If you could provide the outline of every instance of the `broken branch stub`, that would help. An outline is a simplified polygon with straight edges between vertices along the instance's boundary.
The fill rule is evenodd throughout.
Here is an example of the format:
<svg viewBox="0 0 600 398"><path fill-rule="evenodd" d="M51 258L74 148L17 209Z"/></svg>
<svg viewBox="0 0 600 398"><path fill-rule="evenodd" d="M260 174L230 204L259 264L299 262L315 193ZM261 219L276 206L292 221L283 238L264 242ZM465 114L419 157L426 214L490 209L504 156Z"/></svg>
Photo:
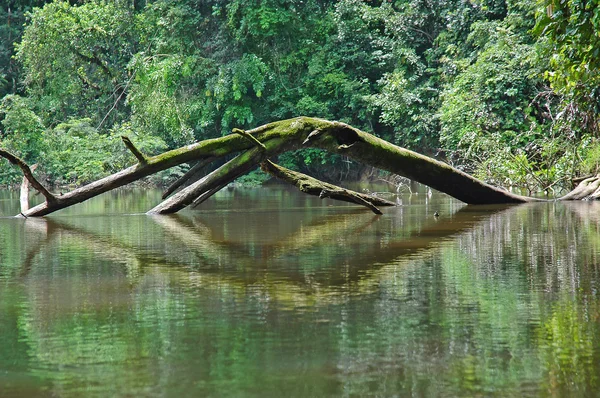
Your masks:
<svg viewBox="0 0 600 398"><path fill-rule="evenodd" d="M29 193L30 181L24 175L20 189L20 201L21 215L29 209ZM39 165L35 164L30 167L31 172L35 171L38 166Z"/></svg>
<svg viewBox="0 0 600 398"><path fill-rule="evenodd" d="M145 155L139 150L135 146L131 140L126 136L121 136L122 140L127 148L129 149L139 162L143 164L147 163L147 159Z"/></svg>
<svg viewBox="0 0 600 398"><path fill-rule="evenodd" d="M255 137L244 130L236 128L235 128L231 130L233 133L238 134L244 137L250 141L264 150L266 150L266 146L262 143L256 138Z"/></svg>

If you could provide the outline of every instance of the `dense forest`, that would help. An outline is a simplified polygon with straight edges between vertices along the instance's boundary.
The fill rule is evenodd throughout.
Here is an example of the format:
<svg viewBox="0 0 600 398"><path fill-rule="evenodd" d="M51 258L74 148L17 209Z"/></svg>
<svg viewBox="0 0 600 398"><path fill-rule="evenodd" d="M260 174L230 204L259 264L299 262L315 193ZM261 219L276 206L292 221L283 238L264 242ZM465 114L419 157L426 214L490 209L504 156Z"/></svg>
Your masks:
<svg viewBox="0 0 600 398"><path fill-rule="evenodd" d="M131 165L134 159L119 137L129 136L143 152L150 154L231 132L232 128L249 128L276 120L305 115L343 121L394 143L444 160L493 184L535 191L569 189L574 179L597 172L600 159L598 115L600 111L600 8L597 1L553 0L404 0L400 1L330 0L165 0L63 1L7 0L0 8L0 146L39 166L37 173L55 184L83 184ZM362 178L371 171L344 158L315 149L305 149L280 156L279 164L330 180ZM0 184L11 184L20 180L20 173L4 161L0 166ZM153 177L156 184L186 172L180 166ZM244 177L246 182L262 182L267 176L258 171Z"/></svg>

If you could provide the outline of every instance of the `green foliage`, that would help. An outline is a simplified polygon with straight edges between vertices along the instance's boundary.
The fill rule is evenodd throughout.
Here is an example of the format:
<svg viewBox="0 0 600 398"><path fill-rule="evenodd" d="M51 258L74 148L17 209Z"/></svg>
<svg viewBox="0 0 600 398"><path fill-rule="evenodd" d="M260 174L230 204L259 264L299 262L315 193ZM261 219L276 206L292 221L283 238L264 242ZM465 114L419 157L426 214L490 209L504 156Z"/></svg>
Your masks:
<svg viewBox="0 0 600 398"><path fill-rule="evenodd" d="M4 130L1 138L3 147L13 151L19 156L28 161L32 160L42 151L42 141L45 130L45 128L40 117L31 110L31 100L15 95L6 95L0 103L0 114L3 118L2 123Z"/></svg>
<svg viewBox="0 0 600 398"><path fill-rule="evenodd" d="M127 134L141 151L148 154L154 154L167 148L164 142L156 137L136 132L128 122L115 127L107 134L100 133L91 123L91 119L71 119L52 128L45 128L40 117L32 111L28 99L13 95L5 96L0 105L0 114L4 117L2 122L4 131L1 142L2 147L11 151L30 163L39 163L41 171L52 181L57 184L86 183L122 169L134 163L135 159L122 143L121 136ZM0 182L5 183L16 183L19 179L19 174L6 161L0 167Z"/></svg>
<svg viewBox="0 0 600 398"><path fill-rule="evenodd" d="M252 186L257 186L262 184L271 179L271 176L259 169L256 169L245 175L237 179L236 182L242 185L251 187Z"/></svg>
<svg viewBox="0 0 600 398"><path fill-rule="evenodd" d="M572 180L576 170L586 170L584 163L579 155L588 152L589 141L573 142L563 137L533 139L526 147L515 147L504 144L500 135L493 135L477 141L478 148L471 148L471 156L478 155L474 162L475 166L473 171L476 177L486 180L495 185L509 188L526 189L531 194L540 191L546 193L558 194L563 190L571 188ZM591 166L593 156L590 152L589 162Z"/></svg>
<svg viewBox="0 0 600 398"><path fill-rule="evenodd" d="M142 53L139 58L135 59L133 65L136 75L135 80L128 98L128 103L131 107L133 112L133 121L136 125L169 142L171 146L175 146L190 142L193 138L193 131L191 125L196 118L197 123L202 123L202 105L189 100L190 91L186 89L194 83L187 80L196 80L193 72L200 69L198 61L190 57L184 57L177 55L166 55L162 57L144 57ZM199 111L200 115L191 115L195 111Z"/></svg>
<svg viewBox="0 0 600 398"><path fill-rule="evenodd" d="M17 58L22 62L24 69L23 79L28 93L36 102L36 107L48 124L54 124L72 117L92 117L95 123L100 123L113 108L114 103L116 108L111 114L109 120L113 122L119 119L119 111L123 111L124 91L129 79L126 66L133 54L137 52L140 33L137 28L136 19L130 8L119 2L90 1L78 6L72 6L66 1L55 1L29 14L29 20L21 41L17 46Z"/></svg>
<svg viewBox="0 0 600 398"><path fill-rule="evenodd" d="M578 153L581 155L581 167L580 167L582 175L597 175L600 171L600 143L597 139L589 137L585 137L581 141L581 152Z"/></svg>
<svg viewBox="0 0 600 398"><path fill-rule="evenodd" d="M55 162L47 167L49 175L61 181L80 182L109 171L112 167L99 159L106 155L122 166L128 157L117 137L124 131L149 149L170 148L229 133L232 127L249 128L275 120L304 115L340 120L420 152L438 153L441 145L451 159L461 156L461 166L497 183L545 188L553 177L566 183L567 176L590 170L594 152L580 140L597 136L598 70L597 7L574 1L475 0L399 1L240 0L72 1L40 1L11 1L0 10L0 93L18 93L21 86L27 98L7 96L2 104L3 144L33 162L48 158L51 153L87 168L70 173ZM288 167L333 179L349 175L343 158L316 151L303 151L282 156ZM88 138L99 146L81 144Z"/></svg>
<svg viewBox="0 0 600 398"><path fill-rule="evenodd" d="M109 141L106 136L99 135L97 130L91 126L89 119L74 119L64 123L60 123L48 133L53 139L46 140L47 146L41 160L49 175L54 181L61 183L88 182L103 176L111 161L111 154L107 148Z"/></svg>
<svg viewBox="0 0 600 398"><path fill-rule="evenodd" d="M543 79L544 72L550 66L545 42L536 41L531 34L533 9L529 3L508 3L508 12L502 20L479 21L472 24L467 43L474 52L462 59L444 61L447 69L451 64L456 73L443 92L440 110L441 129L440 138L443 145L451 151L459 151L464 166L475 169L478 176L498 185L527 188L530 192L570 187L570 180L582 164L576 155L582 148L575 135L564 133L570 127L554 115L558 112L556 97Z"/></svg>
<svg viewBox="0 0 600 398"><path fill-rule="evenodd" d="M221 68L217 77L211 80L212 85L214 88L213 94L215 98L215 105L217 110L224 108L221 124L223 127L228 129L236 124L244 126L251 125L254 120L253 104L255 107L257 101L253 101L253 98L260 99L266 84L268 69L267 65L263 62L254 54L244 54L241 59L232 62L224 68Z"/></svg>
<svg viewBox="0 0 600 398"><path fill-rule="evenodd" d="M207 21L208 17L220 14L208 6L195 7L193 2L180 1L176 3L159 1L148 8L145 20L156 34L150 41L151 45L147 51L137 55L130 67L137 74L128 99L133 111L133 119L135 123L163 138L171 147L199 139L228 133L233 126L247 127L257 122L257 115L263 107L262 99L269 73L268 66L254 53L240 53L228 43L223 42L221 36L228 30L225 20L217 27ZM215 45L225 47L215 51ZM190 42L195 42L197 46L190 46ZM230 49L233 54L224 55Z"/></svg>
<svg viewBox="0 0 600 398"><path fill-rule="evenodd" d="M381 109L380 119L383 124L394 127L394 142L412 148L434 148L438 142L437 130L439 130L439 123L435 107L438 101L436 89L425 83L419 81L420 75L407 76L407 72L403 69L398 69L393 72L385 74L379 82L381 89L380 93L372 95L368 98L373 105Z"/></svg>
<svg viewBox="0 0 600 398"><path fill-rule="evenodd" d="M562 114L565 118L569 118L568 123L576 126L579 131L578 135L589 133L598 136L598 115L600 107L600 38L597 33L600 29L600 17L599 4L597 0L586 2L571 0L558 1L554 0L538 0L537 24L535 30L547 46L546 50L550 58L551 67L544 74L557 94L564 96L561 107Z"/></svg>
<svg viewBox="0 0 600 398"><path fill-rule="evenodd" d="M510 29L492 21L487 23L475 24L471 40L481 40L485 43L473 64L467 66L463 72L459 73L450 86L445 90L440 111L442 124L441 139L448 148L468 149L479 138L494 134L505 144L515 147L524 146L541 131L540 121L536 116L535 109L532 105L537 93L536 87L541 83L538 78L530 54L536 50L532 45L523 42L522 38ZM483 38L477 37L477 32L493 32Z"/></svg>
<svg viewBox="0 0 600 398"><path fill-rule="evenodd" d="M3 130L0 136L0 147L8 150L27 161L33 161L41 151L43 146L42 141L44 135L45 129L40 117L35 114L31 109L30 101L26 98L21 97L13 94L5 96L0 103L0 117L2 121ZM7 162L3 160L0 164L0 184L13 184L19 181L22 177L19 171Z"/></svg>
<svg viewBox="0 0 600 398"><path fill-rule="evenodd" d="M20 92L19 83L19 74L22 72L20 66L13 57L15 51L14 47L14 43L19 41L23 31L23 27L25 20L25 14L32 9L32 7L40 6L48 2L47 0L12 0L3 2L0 6L0 98L8 94L14 94Z"/></svg>
<svg viewBox="0 0 600 398"><path fill-rule="evenodd" d="M59 124L46 135L46 150L41 158L41 162L51 180L60 184L81 183L90 182L120 170L137 162L132 154L126 149L121 139L122 135L128 136L142 153L151 155L166 149L165 144L158 138L137 133L128 123L120 125L111 130L109 134L102 134L90 124L90 119L73 119L67 122Z"/></svg>

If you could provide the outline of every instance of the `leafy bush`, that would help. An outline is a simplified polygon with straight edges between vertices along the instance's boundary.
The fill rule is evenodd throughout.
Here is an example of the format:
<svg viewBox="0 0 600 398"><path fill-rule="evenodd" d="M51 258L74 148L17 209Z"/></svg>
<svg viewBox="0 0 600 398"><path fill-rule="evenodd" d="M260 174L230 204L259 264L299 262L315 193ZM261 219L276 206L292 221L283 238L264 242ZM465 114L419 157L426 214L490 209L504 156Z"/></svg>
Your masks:
<svg viewBox="0 0 600 398"><path fill-rule="evenodd" d="M596 147L588 150L589 145L586 141L572 142L561 137L538 139L532 141L525 148L516 148L508 146L502 143L499 137L492 136L478 141L481 148L475 148L480 157L474 162L474 175L479 178L495 185L510 188L527 189L528 193L542 192L555 194L572 188L572 181L579 171L585 169L584 164L579 154L588 152L590 166L600 160L600 150Z"/></svg>
<svg viewBox="0 0 600 398"><path fill-rule="evenodd" d="M53 181L60 184L80 184L90 182L120 170L138 161L126 148L121 139L122 134L128 136L134 143L139 150L146 154L150 155L166 149L165 143L157 137L149 136L135 132L127 122L114 128L107 134L101 134L91 125L89 119L73 119L68 122L60 124L46 134L46 150L40 161Z"/></svg>
<svg viewBox="0 0 600 398"><path fill-rule="evenodd" d="M0 103L0 117L2 117L2 125L4 128L0 137L0 146L15 154L28 162L32 162L36 161L44 146L44 140L45 128L40 118L31 109L30 100L16 95L6 95ZM13 184L18 182L22 178L22 174L5 160L0 163L0 184Z"/></svg>
<svg viewBox="0 0 600 398"><path fill-rule="evenodd" d="M150 155L165 150L167 146L161 139L135 131L129 123L120 124L105 134L100 133L91 123L90 119L71 119L52 128L46 128L39 117L31 110L29 100L15 95L8 95L0 102L0 116L3 116L2 124L4 128L0 143L2 147L14 153L30 164L36 163L40 165L40 172L46 175L48 180L56 184L82 184L105 176L135 163L135 159L122 143L121 135L129 136L137 147L143 152ZM6 161L0 164L0 184L11 184L19 181L22 175Z"/></svg>

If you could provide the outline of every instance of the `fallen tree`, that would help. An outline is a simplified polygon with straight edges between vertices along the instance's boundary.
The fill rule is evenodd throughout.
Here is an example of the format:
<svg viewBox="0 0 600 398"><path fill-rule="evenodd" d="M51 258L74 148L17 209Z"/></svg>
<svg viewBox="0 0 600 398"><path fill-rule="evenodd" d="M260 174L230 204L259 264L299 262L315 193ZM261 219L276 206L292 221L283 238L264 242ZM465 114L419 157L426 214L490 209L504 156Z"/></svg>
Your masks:
<svg viewBox="0 0 600 398"><path fill-rule="evenodd" d="M204 177L194 180L200 167L194 167L168 190L163 201L148 212L152 214L166 214L176 212L192 204L198 205L231 182L262 164L275 175L286 175L285 180L300 187L307 176L284 172L282 168L266 161L284 152L305 147L313 147L344 155L357 161L412 179L469 204L525 203L544 200L514 194L506 190L489 185L447 164L395 145L344 123L308 117L300 117L271 123L247 131L234 129L232 134L223 137L206 140L153 156L146 156L125 136L122 140L138 161L135 165L114 174L60 195L53 194L35 178L31 169L24 161L4 150L0 150L0 155L19 167L33 188L44 196L44 202L29 209L23 207L20 216L29 217L39 217L73 205L158 172L181 164L195 161L202 166L233 154L238 155ZM312 178L313 192L322 197L343 198L366 206L377 213L378 197L360 196L330 184L317 186L324 183ZM558 200L575 200L600 197L600 175L585 180L573 191Z"/></svg>

